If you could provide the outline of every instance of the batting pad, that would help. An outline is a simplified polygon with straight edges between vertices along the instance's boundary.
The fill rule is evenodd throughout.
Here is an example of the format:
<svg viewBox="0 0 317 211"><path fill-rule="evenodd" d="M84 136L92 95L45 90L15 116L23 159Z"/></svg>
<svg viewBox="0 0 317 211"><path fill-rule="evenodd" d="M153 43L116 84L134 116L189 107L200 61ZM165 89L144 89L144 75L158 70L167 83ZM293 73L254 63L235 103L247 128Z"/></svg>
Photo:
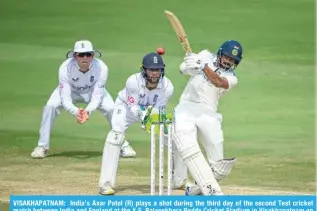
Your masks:
<svg viewBox="0 0 317 211"><path fill-rule="evenodd" d="M173 162L173 184L175 187L176 188L182 185L187 178L187 166L185 162L183 160L180 153L176 150L173 150L173 154L172 158Z"/></svg>
<svg viewBox="0 0 317 211"><path fill-rule="evenodd" d="M174 140L175 144L178 149L181 156L198 185L204 195L212 195L216 192L221 192L221 188L217 182L209 165L202 153L199 147L198 143L193 140L191 145L191 140L188 140L188 136L180 134L174 134Z"/></svg>
<svg viewBox="0 0 317 211"><path fill-rule="evenodd" d="M228 159L223 159L218 161L214 164L210 164L210 166L213 172L215 178L218 182L226 178L231 172L233 166L236 162L236 158L232 158ZM193 195L200 195L202 194L201 190L195 181L195 185L186 188L186 195L192 196Z"/></svg>
<svg viewBox="0 0 317 211"><path fill-rule="evenodd" d="M212 164L210 165L214 175L217 181L223 180L224 179L230 174L234 164L236 163L236 158L232 158L228 159L223 159L218 161L214 164Z"/></svg>
<svg viewBox="0 0 317 211"><path fill-rule="evenodd" d="M105 145L104 146L102 161L101 173L100 175L99 186L101 187L106 183L112 187L113 188L115 187L116 177L121 147L124 142L124 135L125 134L112 131L110 131L107 136Z"/></svg>

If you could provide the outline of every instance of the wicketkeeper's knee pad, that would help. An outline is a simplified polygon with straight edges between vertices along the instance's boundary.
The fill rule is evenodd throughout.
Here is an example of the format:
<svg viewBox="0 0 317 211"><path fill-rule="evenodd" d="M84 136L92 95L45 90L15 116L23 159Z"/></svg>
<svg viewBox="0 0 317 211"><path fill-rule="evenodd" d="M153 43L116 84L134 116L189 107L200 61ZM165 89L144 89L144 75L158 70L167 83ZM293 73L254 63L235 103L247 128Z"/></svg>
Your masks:
<svg viewBox="0 0 317 211"><path fill-rule="evenodd" d="M120 155L120 149L124 142L124 133L122 133L111 130L108 134L106 140L104 147L102 162L102 166L100 179L99 183L100 187L107 183L112 187L114 188L115 186L118 163Z"/></svg>
<svg viewBox="0 0 317 211"><path fill-rule="evenodd" d="M111 130L108 134L106 140L106 144L108 145L117 146L121 147L122 146L124 142L125 134L120 132L118 132Z"/></svg>
<svg viewBox="0 0 317 211"><path fill-rule="evenodd" d="M111 117L111 126L113 131L122 131L121 133L125 131L127 122L126 123L127 110L126 106L121 104L122 105L116 105L115 109L114 109L112 114Z"/></svg>

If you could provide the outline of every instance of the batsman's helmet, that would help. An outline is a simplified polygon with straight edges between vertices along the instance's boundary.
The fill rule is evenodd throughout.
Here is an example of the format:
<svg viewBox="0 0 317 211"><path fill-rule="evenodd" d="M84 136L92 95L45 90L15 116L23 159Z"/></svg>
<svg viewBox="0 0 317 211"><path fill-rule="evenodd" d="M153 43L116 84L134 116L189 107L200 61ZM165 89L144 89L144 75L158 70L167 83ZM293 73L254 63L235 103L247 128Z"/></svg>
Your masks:
<svg viewBox="0 0 317 211"><path fill-rule="evenodd" d="M217 52L217 55L219 59L224 55L230 57L234 59L235 66L237 66L240 62L242 59L242 54L243 50L241 45L238 41L232 40L227 40L220 46Z"/></svg>
<svg viewBox="0 0 317 211"><path fill-rule="evenodd" d="M144 56L142 61L141 70L143 77L147 79L146 69L147 71L147 69L152 70L150 69L156 70L160 70L161 74L161 77L164 77L165 65L162 56L156 53L149 53Z"/></svg>

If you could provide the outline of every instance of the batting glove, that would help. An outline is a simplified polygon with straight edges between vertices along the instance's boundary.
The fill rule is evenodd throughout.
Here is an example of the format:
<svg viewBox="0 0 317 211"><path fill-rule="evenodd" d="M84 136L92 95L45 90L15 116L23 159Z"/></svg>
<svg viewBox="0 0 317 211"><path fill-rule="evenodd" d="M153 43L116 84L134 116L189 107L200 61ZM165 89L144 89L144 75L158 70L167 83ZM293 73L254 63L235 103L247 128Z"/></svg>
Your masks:
<svg viewBox="0 0 317 211"><path fill-rule="evenodd" d="M193 53L188 55L184 58L185 65L186 63L186 68L194 70L198 70L199 73L199 70L203 69L204 65L202 61L201 55L200 57L198 54L196 54Z"/></svg>

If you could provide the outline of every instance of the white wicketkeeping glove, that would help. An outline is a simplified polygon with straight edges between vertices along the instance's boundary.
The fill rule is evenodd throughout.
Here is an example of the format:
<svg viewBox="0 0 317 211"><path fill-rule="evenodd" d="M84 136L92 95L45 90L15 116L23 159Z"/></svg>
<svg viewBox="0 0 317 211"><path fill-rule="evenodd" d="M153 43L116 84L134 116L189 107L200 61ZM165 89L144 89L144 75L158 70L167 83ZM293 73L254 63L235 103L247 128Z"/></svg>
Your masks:
<svg viewBox="0 0 317 211"><path fill-rule="evenodd" d="M186 68L196 70L198 70L198 73L202 68L203 70L204 65L202 61L201 55L200 57L198 54L190 53L192 54L188 54L184 59L185 65L186 63Z"/></svg>

